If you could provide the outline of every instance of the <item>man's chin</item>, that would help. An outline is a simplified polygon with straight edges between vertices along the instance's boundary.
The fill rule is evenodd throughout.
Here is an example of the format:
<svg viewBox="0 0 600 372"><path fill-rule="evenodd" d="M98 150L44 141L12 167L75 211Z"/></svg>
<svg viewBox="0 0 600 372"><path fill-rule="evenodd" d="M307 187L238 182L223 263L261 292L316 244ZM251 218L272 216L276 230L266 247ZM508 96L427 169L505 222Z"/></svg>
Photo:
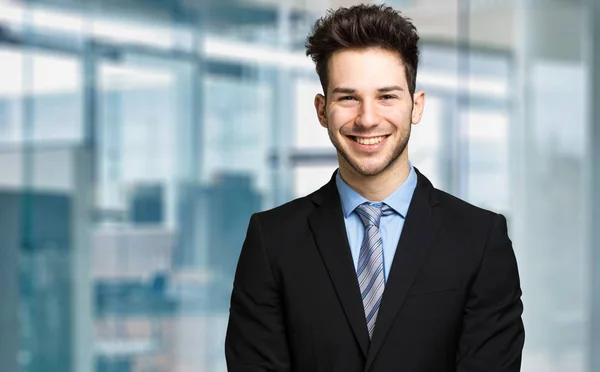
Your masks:
<svg viewBox="0 0 600 372"><path fill-rule="evenodd" d="M355 163L351 165L354 171L359 175L365 177L371 177L376 176L382 173L388 167L383 164L359 164Z"/></svg>
<svg viewBox="0 0 600 372"><path fill-rule="evenodd" d="M390 167L392 162L383 153L377 154L370 154L370 156L362 156L365 154L353 154L351 150L340 152L338 147L338 157L341 163L345 163L345 168L359 176L364 177L372 177L380 174Z"/></svg>
<svg viewBox="0 0 600 372"><path fill-rule="evenodd" d="M373 177L381 174L390 168L395 166L402 156L402 153L407 149L404 145L398 153L387 154L383 151L367 155L354 153L351 149L346 149L334 142L337 152L340 165L349 172L361 177Z"/></svg>

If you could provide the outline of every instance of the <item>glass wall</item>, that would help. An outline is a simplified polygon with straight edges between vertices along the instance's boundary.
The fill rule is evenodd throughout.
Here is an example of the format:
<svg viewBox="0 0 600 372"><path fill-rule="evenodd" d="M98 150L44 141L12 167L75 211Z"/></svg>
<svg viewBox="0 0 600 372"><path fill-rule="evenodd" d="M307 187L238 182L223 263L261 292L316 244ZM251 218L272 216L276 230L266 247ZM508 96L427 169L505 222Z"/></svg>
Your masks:
<svg viewBox="0 0 600 372"><path fill-rule="evenodd" d="M226 371L223 348L233 274L250 215L307 194L325 184L338 164L334 150L314 113L313 98L321 89L313 64L304 54L303 44L313 22L328 8L359 3L355 1L300 2L291 0L155 1L0 0L0 283L0 363L3 372L71 372ZM522 371L591 372L600 367L600 309L598 272L598 203L600 139L595 109L600 33L593 28L599 19L595 2L448 0L390 1L414 20L421 35L421 57L417 85L427 93L425 116L412 133L409 158L436 186L476 205L506 214L522 277L527 338Z"/></svg>

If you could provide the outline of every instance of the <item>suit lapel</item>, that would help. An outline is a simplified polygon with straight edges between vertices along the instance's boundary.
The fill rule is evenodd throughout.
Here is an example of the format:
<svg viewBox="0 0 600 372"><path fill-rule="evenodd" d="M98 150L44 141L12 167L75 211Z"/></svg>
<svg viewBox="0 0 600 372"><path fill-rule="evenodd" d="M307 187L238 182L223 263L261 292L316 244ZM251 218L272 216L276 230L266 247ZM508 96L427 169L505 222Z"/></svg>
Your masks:
<svg viewBox="0 0 600 372"><path fill-rule="evenodd" d="M367 359L365 371L368 371L384 341L387 334L410 289L415 278L429 251L440 222L434 206L436 204L431 183L417 170L418 182L409 207L406 219L393 261L389 277L385 289Z"/></svg>
<svg viewBox="0 0 600 372"><path fill-rule="evenodd" d="M369 346L369 339L360 291L348 241L340 199L335 182L335 173L329 183L315 193L313 200L318 207L307 217L318 248L350 326L362 351L366 357Z"/></svg>

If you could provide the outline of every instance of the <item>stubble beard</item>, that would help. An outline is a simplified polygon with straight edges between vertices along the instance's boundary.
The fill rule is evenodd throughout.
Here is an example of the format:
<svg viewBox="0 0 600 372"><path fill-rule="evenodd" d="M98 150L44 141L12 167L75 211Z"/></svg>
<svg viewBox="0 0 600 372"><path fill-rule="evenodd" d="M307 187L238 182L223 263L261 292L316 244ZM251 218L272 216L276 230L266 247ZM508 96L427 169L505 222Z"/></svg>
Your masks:
<svg viewBox="0 0 600 372"><path fill-rule="evenodd" d="M352 157L343 147L331 130L328 127L328 133L331 141L340 156L358 175L365 177L371 177L379 175L388 169L397 162L400 157L406 150L409 140L411 132L411 126L409 125L407 129L400 134L400 138L390 155L380 164L373 167L362 167L357 159Z"/></svg>

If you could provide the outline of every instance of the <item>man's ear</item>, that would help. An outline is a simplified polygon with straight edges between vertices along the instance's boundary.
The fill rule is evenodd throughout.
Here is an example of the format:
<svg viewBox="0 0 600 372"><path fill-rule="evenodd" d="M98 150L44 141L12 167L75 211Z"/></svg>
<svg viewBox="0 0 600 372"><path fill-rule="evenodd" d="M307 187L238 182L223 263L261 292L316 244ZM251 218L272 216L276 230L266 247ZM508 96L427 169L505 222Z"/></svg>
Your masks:
<svg viewBox="0 0 600 372"><path fill-rule="evenodd" d="M320 123L323 127L327 128L328 124L327 122L326 107L326 97L321 94L317 94L314 100L314 104L318 119Z"/></svg>
<svg viewBox="0 0 600 372"><path fill-rule="evenodd" d="M414 125L418 124L421 120L423 114L425 103L425 92L423 91L419 91L414 94L413 101L413 105L412 116L411 120Z"/></svg>

